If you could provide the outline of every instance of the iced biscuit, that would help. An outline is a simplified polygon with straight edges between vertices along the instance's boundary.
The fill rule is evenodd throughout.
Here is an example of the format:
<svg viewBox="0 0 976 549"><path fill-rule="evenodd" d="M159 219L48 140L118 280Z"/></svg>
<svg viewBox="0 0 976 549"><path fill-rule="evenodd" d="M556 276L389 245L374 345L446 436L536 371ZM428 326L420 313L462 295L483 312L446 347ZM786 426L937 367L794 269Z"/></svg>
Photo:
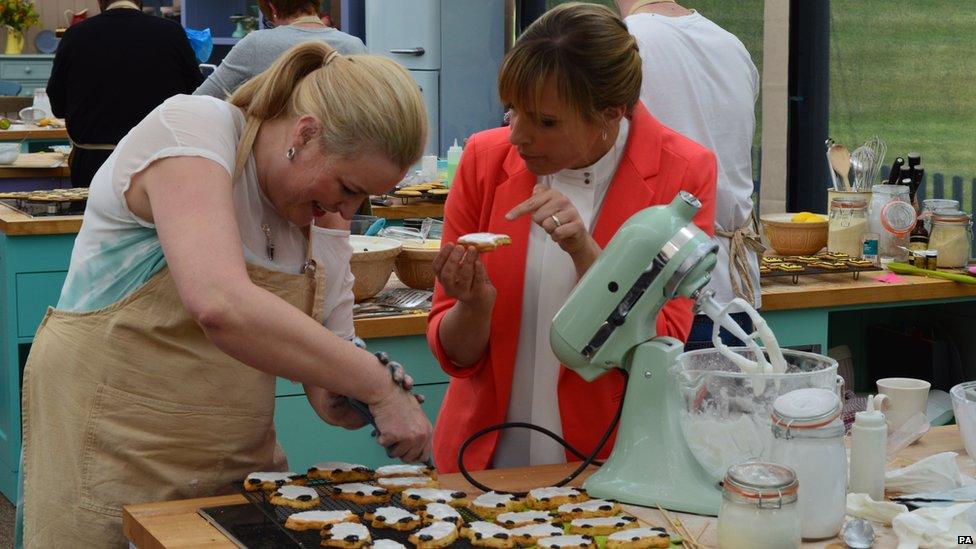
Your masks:
<svg viewBox="0 0 976 549"><path fill-rule="evenodd" d="M670 547L671 543L670 537L663 528L652 528L643 527L624 530L610 534L607 538L605 545L606 549L633 549L666 548Z"/></svg>
<svg viewBox="0 0 976 549"><path fill-rule="evenodd" d="M558 506L557 512L561 520L568 521L579 518L613 516L620 512L620 507L616 502L598 499L574 503L569 503Z"/></svg>
<svg viewBox="0 0 976 549"><path fill-rule="evenodd" d="M458 534L457 527L453 524L441 522L435 522L408 536L408 540L418 549L434 549L448 546L457 540Z"/></svg>
<svg viewBox="0 0 976 549"><path fill-rule="evenodd" d="M369 545L370 549L406 549L406 547L402 544L393 540L385 539L379 539L373 541L371 545Z"/></svg>
<svg viewBox="0 0 976 549"><path fill-rule="evenodd" d="M499 514L506 512L513 511L519 502L514 495L508 494L501 494L493 491L481 495L474 499L471 505L472 511L484 518L493 518Z"/></svg>
<svg viewBox="0 0 976 549"><path fill-rule="evenodd" d="M384 488L377 486L361 483L346 483L331 486L332 496L336 498L354 502L358 504L373 503L384 503L390 501L390 493Z"/></svg>
<svg viewBox="0 0 976 549"><path fill-rule="evenodd" d="M407 477L401 476L399 477L384 477L376 479L377 484L392 492L401 492L409 488L436 488L439 486L438 481L428 476L416 477Z"/></svg>
<svg viewBox="0 0 976 549"><path fill-rule="evenodd" d="M401 493L401 501L406 507L417 509L424 505L431 503L444 503L456 507L461 507L467 505L467 494L463 492L443 489L429 488L408 488Z"/></svg>
<svg viewBox="0 0 976 549"><path fill-rule="evenodd" d="M564 528L548 523L543 524L530 524L509 530L510 534L515 540L516 544L526 547L536 545L539 539L564 534Z"/></svg>
<svg viewBox="0 0 976 549"><path fill-rule="evenodd" d="M320 545L347 549L357 549L362 547L371 541L371 537L369 531L363 524L346 522L327 525L322 529L321 534L322 540Z"/></svg>
<svg viewBox="0 0 976 549"><path fill-rule="evenodd" d="M625 529L638 527L637 518L630 516L620 515L609 517L594 517L573 519L570 523L569 529L569 533L574 534L582 534L594 536L601 535L605 535Z"/></svg>
<svg viewBox="0 0 976 549"><path fill-rule="evenodd" d="M456 509L447 504L441 503L429 503L422 507L420 514L424 522L427 524L434 522L447 522L459 526L463 523L463 519Z"/></svg>
<svg viewBox="0 0 976 549"><path fill-rule="evenodd" d="M540 539L537 545L538 549L596 549L597 545L592 537L587 535L561 535Z"/></svg>
<svg viewBox="0 0 976 549"><path fill-rule="evenodd" d="M244 487L246 491L271 491L285 485L305 485L305 478L301 475L294 472L254 472L247 475L244 481Z"/></svg>
<svg viewBox="0 0 976 549"><path fill-rule="evenodd" d="M567 503L574 503L584 501L589 499L585 492L580 489L568 487L546 487L530 490L526 499L526 504L530 509L541 510L554 510L560 505Z"/></svg>
<svg viewBox="0 0 976 549"><path fill-rule="evenodd" d="M299 509L310 509L317 506L320 501L318 493L315 489L303 486L293 486L287 485L279 488L272 492L269 499L271 504Z"/></svg>
<svg viewBox="0 0 976 549"><path fill-rule="evenodd" d="M476 248L478 252L482 253L494 250L499 246L511 244L511 240L508 235L482 232L477 233L469 233L458 238L457 242L459 245L472 246Z"/></svg>
<svg viewBox="0 0 976 549"><path fill-rule="evenodd" d="M507 528L515 528L530 524L537 524L552 523L557 519L550 511L533 511L509 512L500 514L494 519L497 523Z"/></svg>
<svg viewBox="0 0 976 549"><path fill-rule="evenodd" d="M375 471L375 478L396 477L416 477L423 476L436 478L436 471L425 465L398 464L396 465L389 465L378 467Z"/></svg>
<svg viewBox="0 0 976 549"><path fill-rule="evenodd" d="M515 543L515 539L507 529L494 523L483 521L475 521L461 528L461 534L469 540L471 544L480 547L509 548L513 547Z"/></svg>
<svg viewBox="0 0 976 549"><path fill-rule="evenodd" d="M366 520L370 521L373 528L388 529L392 529L400 531L411 531L417 528L421 525L421 520L420 516L398 507L386 506L376 508L373 512L368 512L363 516Z"/></svg>
<svg viewBox="0 0 976 549"><path fill-rule="evenodd" d="M308 469L307 478L326 480L332 482L357 482L370 480L372 477L372 471L364 465L341 462L320 462Z"/></svg>
<svg viewBox="0 0 976 549"><path fill-rule="evenodd" d="M341 522L358 522L359 518L357 515L348 510L332 511L313 510L299 512L288 516L285 523L285 527L289 529L298 531L313 530L320 530L329 524L333 524Z"/></svg>

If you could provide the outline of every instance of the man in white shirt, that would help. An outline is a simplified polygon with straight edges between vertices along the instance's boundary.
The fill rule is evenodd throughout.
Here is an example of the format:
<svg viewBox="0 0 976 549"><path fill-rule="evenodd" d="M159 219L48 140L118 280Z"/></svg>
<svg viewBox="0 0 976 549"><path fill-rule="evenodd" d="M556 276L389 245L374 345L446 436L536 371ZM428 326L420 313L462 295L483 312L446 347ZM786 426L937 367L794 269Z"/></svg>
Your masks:
<svg viewBox="0 0 976 549"><path fill-rule="evenodd" d="M667 126L713 150L717 156L718 170L715 219L718 260L708 288L715 291L717 300L726 303L739 296L759 308L760 295L757 251L763 250L757 237L753 238L751 223L753 185L751 151L755 122L754 108L759 88L759 76L748 52L740 40L699 13L681 6L672 0L616 0L630 32L638 41L643 67L642 101L653 114ZM711 347L712 321L700 314L695 318L686 349ZM736 320L747 328L752 327L745 313L736 313ZM722 338L729 344L736 344L738 340L722 329Z"/></svg>

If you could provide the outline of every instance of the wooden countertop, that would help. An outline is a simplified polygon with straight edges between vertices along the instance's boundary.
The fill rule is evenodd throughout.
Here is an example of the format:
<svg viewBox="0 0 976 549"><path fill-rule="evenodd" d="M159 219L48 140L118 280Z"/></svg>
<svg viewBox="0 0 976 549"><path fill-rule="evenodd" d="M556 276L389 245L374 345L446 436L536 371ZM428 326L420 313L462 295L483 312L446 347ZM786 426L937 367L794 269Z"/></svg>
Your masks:
<svg viewBox="0 0 976 549"><path fill-rule="evenodd" d="M37 153L21 153L13 164L5 165L0 165L0 179L62 178L70 178L70 169L67 163L67 158L64 154L49 152L39 152Z"/></svg>
<svg viewBox="0 0 976 549"><path fill-rule="evenodd" d="M55 140L68 140L68 135L65 127L41 127L16 124L7 130L0 130L0 142L44 139Z"/></svg>
<svg viewBox="0 0 976 549"><path fill-rule="evenodd" d="M382 206L372 205L372 215L392 220L400 220L408 218L423 218L428 217L439 218L443 218L444 214L444 202L418 201L412 201L407 204L402 204L398 199L394 199L395 203L390 206Z"/></svg>
<svg viewBox="0 0 976 549"><path fill-rule="evenodd" d="M797 285L792 284L789 277L765 278L762 282L762 312L772 311L911 301L966 298L976 300L976 286L940 279L898 275L903 281L895 283L884 283L876 280L889 272L885 271L861 272L859 280L854 280L851 274L832 274L800 277Z"/></svg>
<svg viewBox="0 0 976 549"><path fill-rule="evenodd" d="M80 229L83 217L79 215L71 216L61 216L39 217L34 218L15 210L4 204L0 203L0 231L8 236L41 235L66 234L76 234Z"/></svg>
<svg viewBox="0 0 976 549"><path fill-rule="evenodd" d="M198 509L204 507L245 503L245 499L240 494L214 497L126 506L123 511L123 529L126 537L141 549L154 549L170 547L197 547L232 548L236 546L197 514ZM475 475L481 482L500 490L519 490L551 484L563 478L573 467L565 464L479 472ZM952 451L960 453L958 460L963 471L971 475L976 471L972 459L965 454L957 426L935 427L922 439L899 454L895 464L901 466L940 452ZM672 512L683 521L690 531L696 534L707 527L700 540L704 545L717 547L715 518ZM653 526L662 526L671 529L657 510L625 505L626 512ZM477 492L458 473L440 476L442 487ZM897 546L897 540L889 528L878 528L879 537L874 546L879 549ZM802 544L804 548L818 548L839 549L846 547L837 539ZM577 486L593 468L576 479Z"/></svg>

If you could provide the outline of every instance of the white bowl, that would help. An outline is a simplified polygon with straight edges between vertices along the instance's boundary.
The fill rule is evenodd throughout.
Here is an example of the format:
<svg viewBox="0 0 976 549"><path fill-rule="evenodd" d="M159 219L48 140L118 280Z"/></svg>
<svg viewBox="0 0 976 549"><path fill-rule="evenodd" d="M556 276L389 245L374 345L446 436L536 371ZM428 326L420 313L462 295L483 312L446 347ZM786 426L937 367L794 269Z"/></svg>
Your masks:
<svg viewBox="0 0 976 549"><path fill-rule="evenodd" d="M955 420L958 426L966 450L970 457L976 458L976 380L959 384L951 388L950 392Z"/></svg>
<svg viewBox="0 0 976 549"><path fill-rule="evenodd" d="M0 143L0 164L7 165L14 163L17 159L20 153L21 147L20 143Z"/></svg>

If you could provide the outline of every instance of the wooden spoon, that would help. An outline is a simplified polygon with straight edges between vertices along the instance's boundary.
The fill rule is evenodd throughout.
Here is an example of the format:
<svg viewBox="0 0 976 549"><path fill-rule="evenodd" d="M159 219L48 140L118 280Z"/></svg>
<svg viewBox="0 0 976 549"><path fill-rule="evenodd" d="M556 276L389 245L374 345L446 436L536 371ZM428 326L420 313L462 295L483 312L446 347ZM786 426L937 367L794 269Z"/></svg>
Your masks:
<svg viewBox="0 0 976 549"><path fill-rule="evenodd" d="M838 174L841 178L843 182L844 188L839 190L848 191L852 188L849 181L849 174L851 166L851 153L843 144L832 144L828 150L828 158L831 166Z"/></svg>

